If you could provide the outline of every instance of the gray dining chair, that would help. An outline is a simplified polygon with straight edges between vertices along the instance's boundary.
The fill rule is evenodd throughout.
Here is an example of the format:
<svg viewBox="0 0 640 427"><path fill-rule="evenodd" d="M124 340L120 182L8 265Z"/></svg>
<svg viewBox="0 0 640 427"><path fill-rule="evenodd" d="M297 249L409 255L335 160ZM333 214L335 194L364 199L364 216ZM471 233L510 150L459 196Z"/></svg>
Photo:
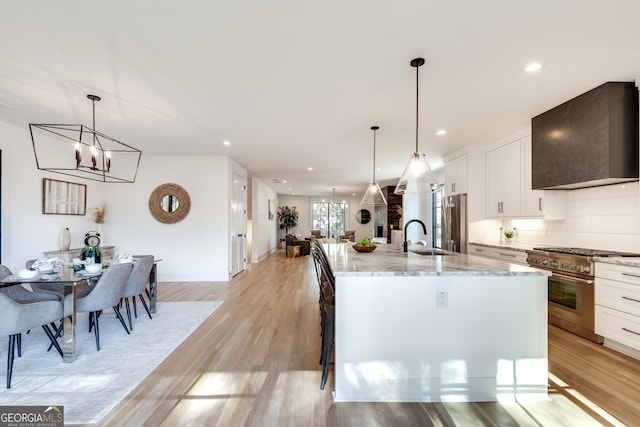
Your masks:
<svg viewBox="0 0 640 427"><path fill-rule="evenodd" d="M146 291L146 286L149 281L149 276L153 265L154 259L154 255L143 255L135 257L136 260L122 295L124 300L130 329L133 330L129 298L131 298L136 319L137 317L136 296L138 296L150 319L152 319L151 313L145 300L142 294Z"/></svg>
<svg viewBox="0 0 640 427"><path fill-rule="evenodd" d="M44 301L62 301L63 297L47 291L41 291L32 287L32 290L28 290L20 284L16 284L14 285L0 288L0 292L8 297L17 303L30 303ZM0 281L3 281L4 279L13 274L10 269L4 265L0 265ZM22 336L20 332L16 337L15 340L17 344L18 356L21 357L21 344ZM55 331L57 327L55 322L51 322L51 326ZM25 333L29 333L29 329L27 329ZM62 318L56 319L57 320L63 319Z"/></svg>
<svg viewBox="0 0 640 427"><path fill-rule="evenodd" d="M103 272L92 291L85 296L81 297L76 300L76 312L87 312L91 314L89 320L90 324L89 331L93 328L95 337L97 350L100 351L99 325L99 316L102 311L111 307L127 333L130 333L120 312L118 307L122 294L132 270L132 263L123 263L112 265ZM71 316L71 312L65 311L65 316ZM71 294L64 297L67 298L72 298ZM71 304L67 304L66 307L71 307Z"/></svg>
<svg viewBox="0 0 640 427"><path fill-rule="evenodd" d="M16 347L20 348L20 338L22 332L41 326L49 339L60 355L62 357L62 350L54 337L53 333L49 327L50 323L60 320L63 316L63 303L59 300L24 302L19 303L13 300L4 293L0 293L0 335L9 335L9 340L7 366L7 388L11 388L11 383ZM21 357L21 351L19 351L17 356Z"/></svg>

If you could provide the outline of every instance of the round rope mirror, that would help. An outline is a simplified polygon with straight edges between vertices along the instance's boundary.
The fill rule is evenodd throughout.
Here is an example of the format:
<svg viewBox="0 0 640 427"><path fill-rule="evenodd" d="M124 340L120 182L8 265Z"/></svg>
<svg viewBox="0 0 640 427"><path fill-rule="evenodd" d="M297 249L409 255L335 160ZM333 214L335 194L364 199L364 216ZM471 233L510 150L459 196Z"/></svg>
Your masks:
<svg viewBox="0 0 640 427"><path fill-rule="evenodd" d="M167 183L159 186L153 190L149 199L149 209L153 217L160 222L168 224L176 223L184 219L189 214L191 202L188 192L182 187L176 184L171 183Z"/></svg>

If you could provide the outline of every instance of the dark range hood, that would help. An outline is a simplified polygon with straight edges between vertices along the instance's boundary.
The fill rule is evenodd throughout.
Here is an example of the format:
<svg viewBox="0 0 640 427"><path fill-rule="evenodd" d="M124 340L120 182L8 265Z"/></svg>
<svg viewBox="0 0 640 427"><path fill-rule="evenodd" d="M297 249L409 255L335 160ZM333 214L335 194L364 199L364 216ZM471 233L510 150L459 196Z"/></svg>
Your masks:
<svg viewBox="0 0 640 427"><path fill-rule="evenodd" d="M633 82L608 82L533 118L532 123L532 189L574 189L634 181L638 180L639 172L638 91Z"/></svg>

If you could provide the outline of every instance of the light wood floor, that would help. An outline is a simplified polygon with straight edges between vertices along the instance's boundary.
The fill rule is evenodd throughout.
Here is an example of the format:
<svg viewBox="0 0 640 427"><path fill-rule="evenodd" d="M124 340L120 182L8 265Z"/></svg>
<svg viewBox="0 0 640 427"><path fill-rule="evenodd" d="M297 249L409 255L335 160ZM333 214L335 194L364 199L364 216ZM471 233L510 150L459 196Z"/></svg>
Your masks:
<svg viewBox="0 0 640 427"><path fill-rule="evenodd" d="M550 369L549 400L536 402L420 404L382 403L332 403L333 376L331 372L325 392L320 390L318 290L311 257L287 258L281 250L258 265L253 265L228 283L209 282L159 283L159 301L223 300L224 304L140 385L106 417L100 425L109 426L399 426L561 426L640 425L640 362L555 328L550 328L549 347Z"/></svg>

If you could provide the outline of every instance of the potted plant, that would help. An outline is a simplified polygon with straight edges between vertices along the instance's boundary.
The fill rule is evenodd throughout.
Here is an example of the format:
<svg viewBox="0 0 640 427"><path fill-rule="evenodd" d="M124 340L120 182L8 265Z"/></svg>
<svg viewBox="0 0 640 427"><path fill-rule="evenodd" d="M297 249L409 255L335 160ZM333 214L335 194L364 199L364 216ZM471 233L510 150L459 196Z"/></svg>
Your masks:
<svg viewBox="0 0 640 427"><path fill-rule="evenodd" d="M509 243L511 243L514 236L514 231L512 230L503 231L506 238L506 242Z"/></svg>
<svg viewBox="0 0 640 427"><path fill-rule="evenodd" d="M278 207L278 212L277 212L279 224L279 229L285 231L285 236L288 234L290 229L296 227L298 222L299 214L297 211L295 206L291 207L286 206Z"/></svg>

